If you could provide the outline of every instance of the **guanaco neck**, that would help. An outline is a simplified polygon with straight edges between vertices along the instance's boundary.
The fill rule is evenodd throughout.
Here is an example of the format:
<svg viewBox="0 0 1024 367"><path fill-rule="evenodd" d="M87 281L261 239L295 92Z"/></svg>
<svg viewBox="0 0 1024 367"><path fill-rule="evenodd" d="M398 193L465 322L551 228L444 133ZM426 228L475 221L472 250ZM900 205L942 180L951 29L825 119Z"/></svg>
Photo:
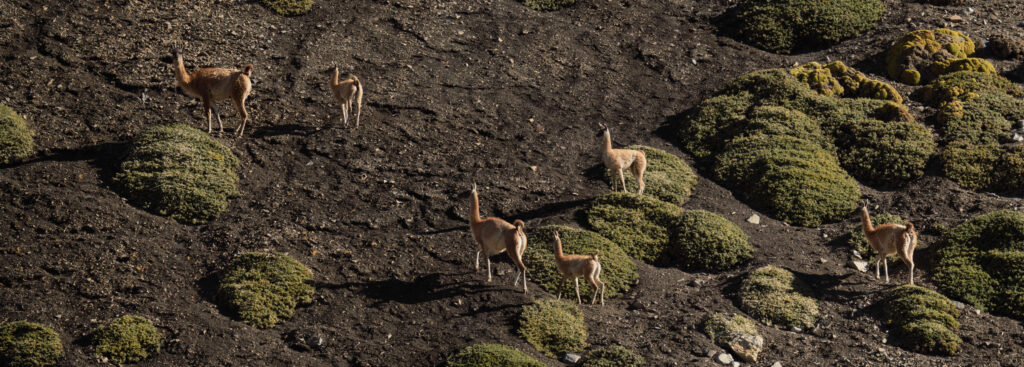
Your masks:
<svg viewBox="0 0 1024 367"><path fill-rule="evenodd" d="M602 151L605 152L610 152L612 149L612 145L611 141L610 132L608 129L605 129L603 139Z"/></svg>
<svg viewBox="0 0 1024 367"><path fill-rule="evenodd" d="M474 190L472 193L472 200L470 218L470 224L476 224L482 222L479 209L479 201L477 192Z"/></svg>
<svg viewBox="0 0 1024 367"><path fill-rule="evenodd" d="M180 86L186 86L190 83L191 79L184 66L182 56L178 55L176 60L175 67L175 72L177 80Z"/></svg>
<svg viewBox="0 0 1024 367"><path fill-rule="evenodd" d="M332 86L338 86L339 84L339 71L336 67L333 72L333 75L331 83Z"/></svg>
<svg viewBox="0 0 1024 367"><path fill-rule="evenodd" d="M875 230L871 222L871 220L868 211L865 209L863 209L861 215L862 219L862 223L865 231L869 233L874 231Z"/></svg>
<svg viewBox="0 0 1024 367"><path fill-rule="evenodd" d="M556 240L554 241L555 243L554 254L556 258L556 259L561 260L564 256L562 246L562 244L560 240Z"/></svg>

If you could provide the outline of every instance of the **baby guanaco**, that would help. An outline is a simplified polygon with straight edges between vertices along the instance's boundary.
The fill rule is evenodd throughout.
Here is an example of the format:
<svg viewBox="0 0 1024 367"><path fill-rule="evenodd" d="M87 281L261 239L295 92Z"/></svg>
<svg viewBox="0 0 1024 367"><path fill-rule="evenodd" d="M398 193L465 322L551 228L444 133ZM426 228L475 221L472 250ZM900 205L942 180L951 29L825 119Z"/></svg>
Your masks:
<svg viewBox="0 0 1024 367"><path fill-rule="evenodd" d="M571 277L574 281L577 298L579 303L582 303L579 291L579 277L583 276L594 289L594 296L591 303L595 304L600 291L601 303L604 306L604 292L605 284L599 279L602 268L598 258L600 251L595 251L594 255L564 255L559 234L557 230L551 243L554 247L554 255L558 270L563 275L563 281L559 284L558 297L560 299L564 285Z"/></svg>

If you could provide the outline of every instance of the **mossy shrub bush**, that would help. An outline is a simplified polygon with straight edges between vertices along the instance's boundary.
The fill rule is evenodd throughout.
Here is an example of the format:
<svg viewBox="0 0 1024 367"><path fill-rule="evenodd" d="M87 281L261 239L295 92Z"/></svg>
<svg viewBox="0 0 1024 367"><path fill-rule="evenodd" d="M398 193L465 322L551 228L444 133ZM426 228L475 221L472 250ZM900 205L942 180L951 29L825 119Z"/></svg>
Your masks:
<svg viewBox="0 0 1024 367"><path fill-rule="evenodd" d="M934 291L921 287L909 285L905 285L888 292L882 300L883 323L893 329L893 334L902 345L911 350L922 353L946 355L952 355L958 351L961 340L954 332L961 326L957 319L961 313L948 298Z"/></svg>
<svg viewBox="0 0 1024 367"><path fill-rule="evenodd" d="M563 278L554 261L553 248L549 243L554 237L554 232L558 231L563 247L563 253L570 254L590 255L600 250L599 260L602 268L600 278L605 284L605 298L612 298L625 293L636 283L638 277L636 264L619 246L594 232L563 226L554 225L541 227L528 232L528 246L524 253L524 262L527 266L530 280L539 285L548 292L556 293ZM589 300L593 295L593 288L581 277L580 294L582 299ZM571 301L575 299L575 291L573 282L568 282L562 291L562 296Z"/></svg>
<svg viewBox="0 0 1024 367"><path fill-rule="evenodd" d="M595 349L587 353L580 363L580 367L639 367L645 365L645 359L632 351L621 346L614 345Z"/></svg>
<svg viewBox="0 0 1024 367"><path fill-rule="evenodd" d="M12 109L3 104L0 104L0 166L16 162L27 158L34 154L34 148L33 131L29 129L25 120Z"/></svg>
<svg viewBox="0 0 1024 367"><path fill-rule="evenodd" d="M728 317L720 313L708 314L702 322L701 329L715 344L723 348L730 348L729 343L737 337L744 334L760 336L755 322L743 316L738 314Z"/></svg>
<svg viewBox="0 0 1024 367"><path fill-rule="evenodd" d="M1004 210L978 216L961 224L947 232L937 247L933 281L946 294L969 303L980 309L988 310L1024 320L1024 299L1020 298L1019 285L1024 278L1024 215L1014 211Z"/></svg>
<svg viewBox="0 0 1024 367"><path fill-rule="evenodd" d="M922 89L921 95L923 100L933 106L938 106L956 100L963 100L970 99L970 94L985 93L993 93L1004 94L1015 97L1024 97L1024 90L1019 86L1006 78L996 74L966 71L961 71L942 75Z"/></svg>
<svg viewBox="0 0 1024 367"><path fill-rule="evenodd" d="M749 242L747 235L737 226L727 219L717 214L702 210L690 210L685 212L680 219L672 237L668 252L672 263L688 271L722 271L730 269L753 259L753 247Z"/></svg>
<svg viewBox="0 0 1024 367"><path fill-rule="evenodd" d="M551 298L543 298L523 307L520 321L519 332L527 341L545 355L555 358L564 353L582 351L586 346L587 332L582 312L575 304Z"/></svg>
<svg viewBox="0 0 1024 367"><path fill-rule="evenodd" d="M683 205L688 199L697 181L697 175L681 158L659 149L640 145L627 146L627 149L641 150L646 153L647 167L644 174L645 186L644 194L653 196L664 201L678 205ZM635 193L638 187L635 179L627 168L622 175L626 180L627 191ZM612 187L617 190L622 189L617 173L606 169L606 175Z"/></svg>
<svg viewBox="0 0 1024 367"><path fill-rule="evenodd" d="M640 195L618 192L604 195L593 200L584 213L588 226L604 237L619 245L628 255L639 260L650 263L662 261L671 236L672 230L683 213L683 209L675 205L659 200L648 195Z"/></svg>
<svg viewBox="0 0 1024 367"><path fill-rule="evenodd" d="M524 5L528 7L537 11L553 11L558 10L575 4L576 0L523 0Z"/></svg>
<svg viewBox="0 0 1024 367"><path fill-rule="evenodd" d="M14 321L0 326L0 367L38 367L55 365L64 353L60 338L52 329L36 323L25 321Z"/></svg>
<svg viewBox="0 0 1024 367"><path fill-rule="evenodd" d="M134 144L129 155L121 165L113 180L124 196L145 209L186 224L200 224L216 218L226 210L228 197L238 196L236 167L239 161L229 149L199 130L181 124L156 126L144 132Z"/></svg>
<svg viewBox="0 0 1024 367"><path fill-rule="evenodd" d="M843 130L836 133L836 145L846 148L839 150L838 157L841 165L850 174L868 184L886 187L896 187L901 186L923 175L927 164L936 151L937 145L930 130L922 124L910 121L884 121L873 119L851 119L845 121Z"/></svg>
<svg viewBox="0 0 1024 367"><path fill-rule="evenodd" d="M851 248L857 251L867 259L872 259L876 253L867 241L864 232L862 224L858 223L848 229L849 239L848 243ZM885 213L879 213L871 216L872 225L877 226L890 223L895 224L904 225L905 221L897 214ZM890 255L887 260L894 261L899 261L898 255Z"/></svg>
<svg viewBox="0 0 1024 367"><path fill-rule="evenodd" d="M279 15L288 16L293 16L302 15L308 13L314 4L314 0L261 0L262 4Z"/></svg>
<svg viewBox="0 0 1024 367"><path fill-rule="evenodd" d="M274 254L250 252L238 256L225 270L218 289L219 298L223 306L247 324L260 328L269 328L292 316L297 306L310 303L315 290L311 283L313 275L310 269L296 260L284 254Z"/></svg>
<svg viewBox="0 0 1024 367"><path fill-rule="evenodd" d="M449 357L446 366L449 367L545 367L545 365L536 360L524 353L519 351L512 347L498 344L489 344L484 343L470 346Z"/></svg>
<svg viewBox="0 0 1024 367"><path fill-rule="evenodd" d="M903 98L894 87L887 83L869 78L862 73L846 65L840 61L834 61L825 65L820 64L816 62L812 62L792 68L788 72L811 89L824 96L845 97L854 98L858 97L885 100L889 100L899 104L903 103Z"/></svg>
<svg viewBox="0 0 1024 367"><path fill-rule="evenodd" d="M855 36L874 27L886 9L880 0L833 0L829 1L807 0L748 0L742 2L731 11L731 19L735 34L740 40L757 47L773 52L786 54L808 47L825 47Z"/></svg>
<svg viewBox="0 0 1024 367"><path fill-rule="evenodd" d="M906 84L915 85L928 82L945 73L969 69L982 69L977 61L966 62L957 60L965 59L975 53L975 44L969 37L959 32L943 28L934 30L919 30L913 31L902 37L887 51L886 60L889 76Z"/></svg>
<svg viewBox="0 0 1024 367"><path fill-rule="evenodd" d="M140 316L126 315L94 330L91 335L90 339L97 355L106 357L116 363L135 363L147 359L160 352L162 345L163 336L150 321Z"/></svg>
<svg viewBox="0 0 1024 367"><path fill-rule="evenodd" d="M818 319L819 311L817 301L802 294L809 292L808 287L790 272L784 269L773 266L764 266L753 271L742 281L739 293L739 304L741 309L755 319L769 325L785 329L797 327L806 329L812 327Z"/></svg>

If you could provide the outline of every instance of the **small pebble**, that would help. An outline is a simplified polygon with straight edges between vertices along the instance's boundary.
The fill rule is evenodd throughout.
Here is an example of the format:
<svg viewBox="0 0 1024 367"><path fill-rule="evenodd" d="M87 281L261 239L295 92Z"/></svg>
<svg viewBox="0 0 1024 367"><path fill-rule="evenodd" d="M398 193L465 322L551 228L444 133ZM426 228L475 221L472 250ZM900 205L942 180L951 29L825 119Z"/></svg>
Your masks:
<svg viewBox="0 0 1024 367"><path fill-rule="evenodd" d="M721 353L716 357L716 361L723 365L731 365L731 364L734 360L734 359L732 355L727 353Z"/></svg>

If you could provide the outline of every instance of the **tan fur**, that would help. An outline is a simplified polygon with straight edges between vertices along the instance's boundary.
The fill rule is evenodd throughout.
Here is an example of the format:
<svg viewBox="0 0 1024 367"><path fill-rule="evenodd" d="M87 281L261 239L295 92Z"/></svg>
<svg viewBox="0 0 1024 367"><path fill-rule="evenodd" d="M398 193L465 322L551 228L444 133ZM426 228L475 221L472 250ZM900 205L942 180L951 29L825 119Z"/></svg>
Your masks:
<svg viewBox="0 0 1024 367"><path fill-rule="evenodd" d="M358 127L360 119L363 94L363 88L358 78L354 75L347 79L339 82L339 72L338 68L334 68L333 75L330 84L334 97L338 102L341 107L343 116L343 124L347 126L353 103L355 103L356 111L356 122L355 126Z"/></svg>
<svg viewBox="0 0 1024 367"><path fill-rule="evenodd" d="M617 173L621 183L623 191L626 191L626 187L623 170L628 168L636 179L639 187L638 194L642 195L645 187L643 177L647 164L645 152L639 150L623 149L613 149L612 146L610 132L608 128L602 126L603 130L602 153L602 157L605 167L610 170Z"/></svg>
<svg viewBox="0 0 1024 367"><path fill-rule="evenodd" d="M897 253L908 267L910 272L909 284L914 285L913 275L915 266L913 259L913 254L917 244L917 235L913 224L907 221L906 225L890 224L884 224L874 228L871 222L867 207L862 207L861 212L862 223L867 241L877 254L875 259L876 267L876 279L880 278L879 269L879 261L884 265L886 284L889 280L886 257Z"/></svg>
<svg viewBox="0 0 1024 367"><path fill-rule="evenodd" d="M488 276L488 282L492 281L491 265L489 257L504 252L508 254L517 268L514 285L518 285L520 272L522 274L523 292L527 294L526 275L527 270L522 260L523 254L527 245L527 240L524 230L524 222L516 219L512 225L504 220L495 217L481 218L479 210L479 201L475 183L472 192L472 198L470 222L470 227L474 238L480 247L476 255L476 269L479 270L480 253L484 253L487 260Z"/></svg>
<svg viewBox="0 0 1024 367"><path fill-rule="evenodd" d="M577 298L579 303L582 304L579 289L579 277L583 276L594 289L594 296L591 303L595 304L599 292L601 299L601 304L604 305L604 292L605 284L599 279L601 270L601 266L598 256L600 251L596 251L594 255L563 255L562 244L557 230L551 243L554 247L554 254L557 267L560 272L563 276L563 281L559 284L558 297L560 299L564 285L571 277L574 281Z"/></svg>
<svg viewBox="0 0 1024 367"><path fill-rule="evenodd" d="M218 133L223 134L223 125L220 115L215 106L216 102L230 98L239 112L242 121L236 135L242 136L248 117L244 104L251 90L251 83L250 78L253 66L245 65L242 70L221 68L204 68L188 73L184 66L182 56L176 54L175 72L178 84L186 94L201 99L208 121L208 133L212 133L212 120L211 111L216 113L220 129Z"/></svg>

